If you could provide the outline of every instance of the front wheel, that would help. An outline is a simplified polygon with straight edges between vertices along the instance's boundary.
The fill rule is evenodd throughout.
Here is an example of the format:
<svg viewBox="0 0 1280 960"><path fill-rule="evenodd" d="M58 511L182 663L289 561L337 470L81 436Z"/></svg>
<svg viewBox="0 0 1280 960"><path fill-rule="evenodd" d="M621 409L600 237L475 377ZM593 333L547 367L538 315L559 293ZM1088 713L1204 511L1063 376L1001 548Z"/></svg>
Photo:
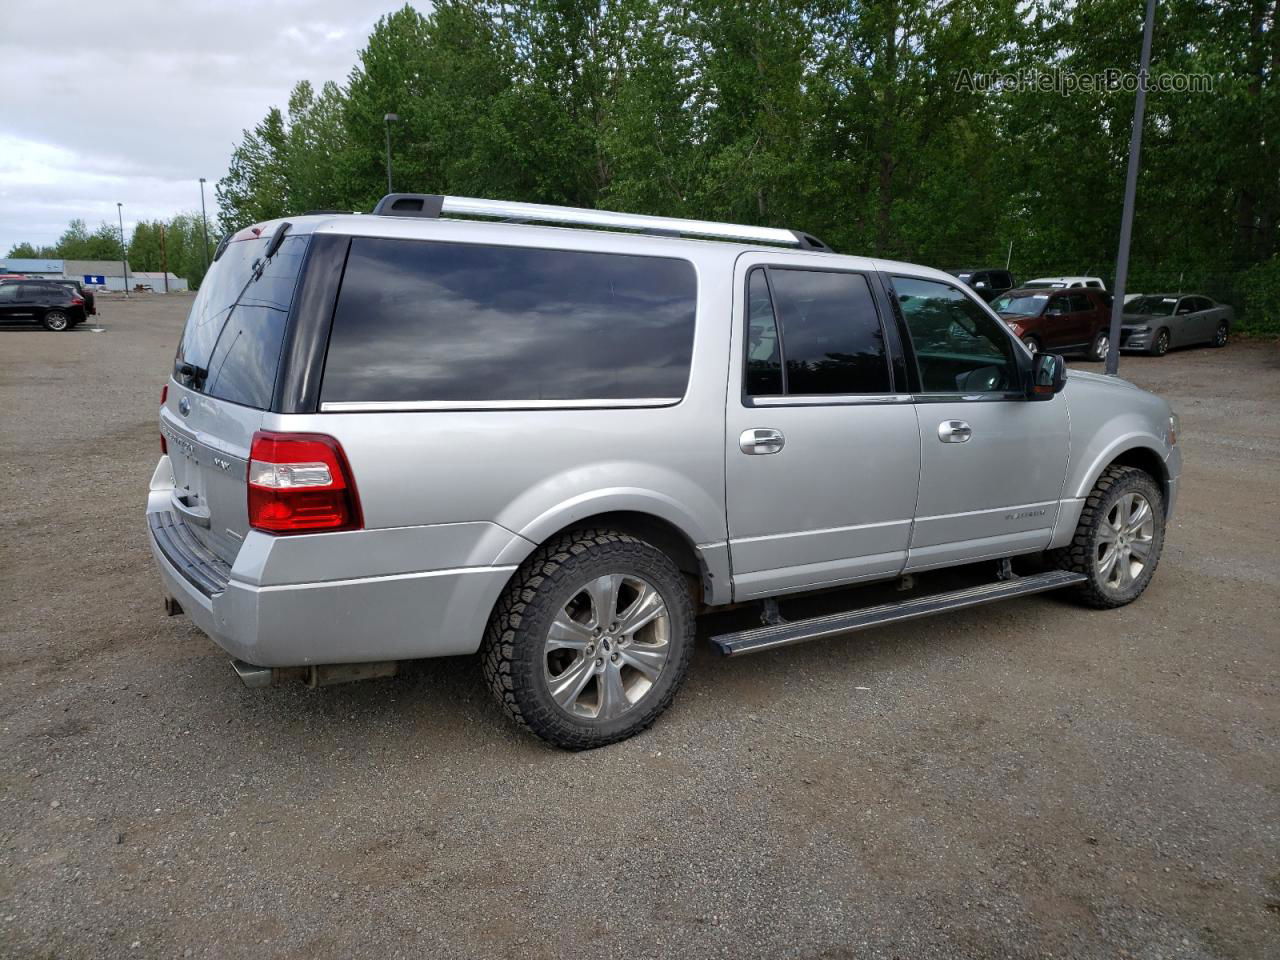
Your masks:
<svg viewBox="0 0 1280 960"><path fill-rule="evenodd" d="M1099 332L1095 337L1090 348L1089 355L1092 360L1101 362L1106 360L1110 347L1110 343L1108 334L1104 332Z"/></svg>
<svg viewBox="0 0 1280 960"><path fill-rule="evenodd" d="M1034 336L1026 336L1022 341L1030 353L1034 355L1038 353L1040 349L1039 341Z"/></svg>
<svg viewBox="0 0 1280 960"><path fill-rule="evenodd" d="M1212 341L1212 346L1216 348L1221 348L1226 346L1229 338L1229 326L1225 321L1220 323L1215 333L1214 339Z"/></svg>
<svg viewBox="0 0 1280 960"><path fill-rule="evenodd" d="M42 319L42 323L49 331L59 332L67 330L71 324L69 316L66 312L59 310L49 310L44 315Z"/></svg>
<svg viewBox="0 0 1280 960"><path fill-rule="evenodd" d="M682 573L662 551L628 534L610 530L578 530L540 548L518 571L491 617L481 652L483 672L494 695L512 718L542 738L567 750L589 749L628 738L650 726L672 701L686 674L694 639L694 609Z"/></svg>
<svg viewBox="0 0 1280 960"><path fill-rule="evenodd" d="M1150 353L1155 356L1164 356L1168 351L1170 344L1170 335L1168 329L1161 329L1157 333L1150 347Z"/></svg>
<svg viewBox="0 0 1280 960"><path fill-rule="evenodd" d="M1152 578L1162 551L1164 532L1163 496L1155 480L1147 473L1134 467L1114 466L1104 471L1087 499L1071 543L1053 554L1052 559L1059 568L1086 574L1089 580L1076 589L1076 597L1083 605L1101 609L1117 607L1130 603L1143 593Z"/></svg>

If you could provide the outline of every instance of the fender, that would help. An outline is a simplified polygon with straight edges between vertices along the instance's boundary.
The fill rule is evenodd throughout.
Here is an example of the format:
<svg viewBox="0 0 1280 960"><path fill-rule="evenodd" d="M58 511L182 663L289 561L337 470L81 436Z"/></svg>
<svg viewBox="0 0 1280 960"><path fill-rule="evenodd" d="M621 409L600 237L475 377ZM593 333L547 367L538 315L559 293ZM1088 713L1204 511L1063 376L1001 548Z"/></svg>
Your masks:
<svg viewBox="0 0 1280 960"><path fill-rule="evenodd" d="M1170 449L1165 440L1146 430L1134 429L1110 440L1099 450L1092 442L1083 452L1082 461L1087 462L1087 469L1079 474L1074 467L1069 472L1075 479L1074 483L1069 483L1066 489L1066 496L1073 498L1086 498L1106 466L1125 453L1137 449L1149 450L1160 463L1161 475L1156 478L1167 491L1169 472L1165 463Z"/></svg>
<svg viewBox="0 0 1280 960"><path fill-rule="evenodd" d="M706 568L709 602L727 602L730 577L726 532L722 529L708 529L697 517L724 517L724 506L672 472L663 478L667 486L686 487L684 499L647 487L624 485L588 489L552 502L549 493L577 485L570 474L553 477L510 504L498 518L498 523L519 535L505 547L494 561L495 565L520 564L541 544L558 531L590 517L608 513L626 512L650 515L675 527L694 548ZM608 464L604 468L624 468L634 477L637 472L654 470L652 465L628 464Z"/></svg>

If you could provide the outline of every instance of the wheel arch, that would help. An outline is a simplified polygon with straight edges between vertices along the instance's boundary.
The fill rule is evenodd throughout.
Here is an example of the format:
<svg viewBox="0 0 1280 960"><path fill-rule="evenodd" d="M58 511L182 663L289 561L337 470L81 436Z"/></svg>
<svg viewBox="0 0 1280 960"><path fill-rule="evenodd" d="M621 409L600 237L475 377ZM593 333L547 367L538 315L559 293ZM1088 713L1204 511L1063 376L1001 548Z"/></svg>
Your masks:
<svg viewBox="0 0 1280 960"><path fill-rule="evenodd" d="M1164 495L1166 515L1173 501L1170 495L1170 475L1164 457L1160 452L1154 439L1141 436L1131 436L1116 443L1096 459L1075 492L1076 497L1086 497L1105 470L1112 466L1131 466L1142 470L1154 478Z"/></svg>
<svg viewBox="0 0 1280 960"><path fill-rule="evenodd" d="M520 565L541 546L571 530L596 528L607 529L630 534L651 544L666 553L681 571L697 581L700 596L694 599L713 604L728 602L730 586L727 545L723 543L698 544L684 526L671 517L650 509L631 507L582 512L572 510L557 514L554 518L543 517L520 532L520 538L503 550L496 563Z"/></svg>

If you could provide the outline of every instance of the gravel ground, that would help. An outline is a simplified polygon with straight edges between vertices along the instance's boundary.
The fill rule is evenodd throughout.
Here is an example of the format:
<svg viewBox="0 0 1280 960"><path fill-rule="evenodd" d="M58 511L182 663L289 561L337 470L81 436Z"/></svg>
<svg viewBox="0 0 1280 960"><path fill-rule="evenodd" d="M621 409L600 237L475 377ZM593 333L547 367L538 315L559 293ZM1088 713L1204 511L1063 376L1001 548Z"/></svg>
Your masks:
<svg viewBox="0 0 1280 960"><path fill-rule="evenodd" d="M681 697L653 730L621 745L577 756L556 751L513 729L488 697L472 659L416 663L396 678L322 690L243 690L222 653L183 618L165 619L144 538L142 503L158 451L155 408L189 298L103 302L103 332L0 328L0 855L0 955L20 957L565 957L1280 957L1280 631L1275 623L1280 572L1280 349L1249 343L1122 361L1126 376L1169 397L1182 416L1186 470L1179 508L1154 585L1130 608L1097 614L1042 596L732 661L700 649Z"/></svg>

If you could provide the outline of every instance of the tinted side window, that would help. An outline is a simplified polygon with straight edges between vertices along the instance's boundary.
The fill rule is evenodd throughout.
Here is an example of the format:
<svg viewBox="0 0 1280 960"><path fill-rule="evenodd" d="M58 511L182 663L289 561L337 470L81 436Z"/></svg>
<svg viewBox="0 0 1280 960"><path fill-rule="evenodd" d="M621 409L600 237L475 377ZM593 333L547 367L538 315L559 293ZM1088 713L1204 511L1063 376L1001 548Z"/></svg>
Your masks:
<svg viewBox="0 0 1280 960"><path fill-rule="evenodd" d="M17 299L18 285L6 283L7 284L0 284L0 300L8 301Z"/></svg>
<svg viewBox="0 0 1280 960"><path fill-rule="evenodd" d="M746 368L746 393L751 396L779 395L784 392L782 372L781 349L775 316L765 271L757 268L751 272L748 287L748 322Z"/></svg>
<svg viewBox="0 0 1280 960"><path fill-rule="evenodd" d="M1070 298L1070 308L1072 312L1082 312L1091 310L1093 305L1090 299L1086 294L1081 293L1079 294L1072 294Z"/></svg>
<svg viewBox="0 0 1280 960"><path fill-rule="evenodd" d="M1016 389L1018 378L1012 343L1002 324L956 288L940 282L915 278L894 276L893 284L914 345L923 391L933 393L963 393L1000 392Z"/></svg>
<svg viewBox="0 0 1280 960"><path fill-rule="evenodd" d="M669 258L375 238L355 238L352 242L333 324L321 393L321 402L433 402L458 403L648 399L673 401L684 396L689 375L696 314L696 274L690 262Z"/></svg>
<svg viewBox="0 0 1280 960"><path fill-rule="evenodd" d="M768 279L781 329L782 352L786 371L786 393L793 395L880 394L891 392L884 336L867 279L862 274L798 269L769 269Z"/></svg>

